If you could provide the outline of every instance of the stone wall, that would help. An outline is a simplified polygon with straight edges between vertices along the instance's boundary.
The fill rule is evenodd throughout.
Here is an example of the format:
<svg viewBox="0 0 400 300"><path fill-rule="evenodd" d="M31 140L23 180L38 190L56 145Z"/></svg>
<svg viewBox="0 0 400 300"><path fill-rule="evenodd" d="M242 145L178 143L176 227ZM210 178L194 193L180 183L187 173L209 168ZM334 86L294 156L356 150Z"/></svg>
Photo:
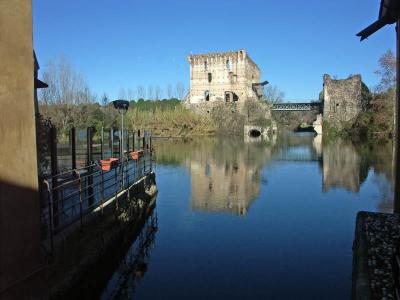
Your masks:
<svg viewBox="0 0 400 300"><path fill-rule="evenodd" d="M327 121L332 125L340 129L348 122L353 122L362 109L361 100L361 76L357 74L346 79L338 80L332 79L329 75L325 74L323 77L323 106L324 104L323 113L323 117L324 121Z"/></svg>
<svg viewBox="0 0 400 300"><path fill-rule="evenodd" d="M253 90L252 83L260 83L260 70L247 54L245 50L241 50L233 52L215 53L195 55L190 55L188 58L190 65L190 90L189 95L186 101L187 106L192 108L203 103L226 102L235 102L240 108L247 99L258 99L259 95Z"/></svg>

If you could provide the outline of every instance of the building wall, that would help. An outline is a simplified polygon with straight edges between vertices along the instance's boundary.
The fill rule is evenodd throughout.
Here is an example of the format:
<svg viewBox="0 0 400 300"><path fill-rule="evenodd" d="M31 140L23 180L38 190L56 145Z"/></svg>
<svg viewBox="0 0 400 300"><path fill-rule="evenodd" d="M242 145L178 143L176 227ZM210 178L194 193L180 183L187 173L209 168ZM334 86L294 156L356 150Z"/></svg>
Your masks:
<svg viewBox="0 0 400 300"><path fill-rule="evenodd" d="M361 100L361 75L355 75L347 79L339 80L333 80L329 75L325 74L323 78L324 83L323 88L323 105L324 103L323 116L324 120L335 126L340 128L347 122L353 122L362 109Z"/></svg>
<svg viewBox="0 0 400 300"><path fill-rule="evenodd" d="M251 59L248 55L245 50L240 50L233 52L215 53L195 55L190 55L188 58L190 65L190 88L189 97L186 102L191 105L196 105L206 103L212 103L217 101L230 102L235 102L240 106L248 99L257 99L257 95L252 88L252 83L260 83L260 71L257 65ZM207 92L209 97L206 99Z"/></svg>
<svg viewBox="0 0 400 300"><path fill-rule="evenodd" d="M34 66L32 42L32 12L31 1L20 0L0 1L0 135L1 139L0 156L0 274L0 292L15 282L23 278L40 266L40 208L38 196L38 182L34 101Z"/></svg>

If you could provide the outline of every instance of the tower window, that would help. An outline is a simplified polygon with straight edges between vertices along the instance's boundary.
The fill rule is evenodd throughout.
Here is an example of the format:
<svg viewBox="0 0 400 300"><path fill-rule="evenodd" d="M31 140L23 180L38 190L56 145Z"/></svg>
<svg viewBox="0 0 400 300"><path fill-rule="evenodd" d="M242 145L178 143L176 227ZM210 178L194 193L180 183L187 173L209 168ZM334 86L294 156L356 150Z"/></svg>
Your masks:
<svg viewBox="0 0 400 300"><path fill-rule="evenodd" d="M204 69L207 70L208 70L208 66L207 61L204 61Z"/></svg>
<svg viewBox="0 0 400 300"><path fill-rule="evenodd" d="M209 101L209 92L207 89L204 93L205 100L208 101Z"/></svg>
<svg viewBox="0 0 400 300"><path fill-rule="evenodd" d="M210 83L212 80L212 73L208 73L208 82Z"/></svg>
<svg viewBox="0 0 400 300"><path fill-rule="evenodd" d="M226 61L226 66L228 70L231 70L231 66L230 61L228 58Z"/></svg>

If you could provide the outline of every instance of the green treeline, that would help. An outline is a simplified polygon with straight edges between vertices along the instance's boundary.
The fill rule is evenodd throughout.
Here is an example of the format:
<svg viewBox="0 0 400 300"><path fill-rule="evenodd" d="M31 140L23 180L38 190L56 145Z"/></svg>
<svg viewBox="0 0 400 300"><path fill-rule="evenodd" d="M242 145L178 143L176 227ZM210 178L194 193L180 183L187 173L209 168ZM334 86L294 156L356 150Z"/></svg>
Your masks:
<svg viewBox="0 0 400 300"><path fill-rule="evenodd" d="M98 133L101 128L119 128L121 119L109 98L105 93L99 98L91 91L85 78L74 69L63 57L57 61L48 63L43 74L43 80L48 84L48 88L39 90L39 109L38 124L53 124L61 135L66 135L71 127L79 128L94 127ZM138 84L137 91L120 89L119 99L130 99L130 106L127 116L125 126L153 131L154 135L170 136L205 135L214 133L215 129L213 120L205 116L200 116L184 108L181 101L184 97L186 92L185 86L181 83L177 83L175 87L167 85L164 91L158 86L152 86L144 87ZM163 94L168 97L162 99Z"/></svg>
<svg viewBox="0 0 400 300"><path fill-rule="evenodd" d="M178 109L181 105L181 101L180 100L175 98L158 100L146 100L142 98L141 98L136 101L132 100L131 102L130 100L130 109L136 109L137 111L144 112L154 111L158 110L162 111L175 110L178 106Z"/></svg>
<svg viewBox="0 0 400 300"><path fill-rule="evenodd" d="M144 87L139 85L136 91L128 89L127 94L123 88L118 98L130 100L130 104L125 123L127 127L152 131L154 135L171 137L197 135L211 135L217 133L239 135L243 134L243 124L250 124L264 126L270 126L273 119L282 128L296 129L299 125L304 127L312 123L316 116L314 112L305 113L295 112L271 113L270 108L271 104L283 101L284 94L275 86L267 85L261 101L247 101L239 111L235 103L228 105L224 102L216 103L209 113L199 114L186 108L183 101L187 92L183 83L178 83L175 88L168 84L164 90L157 86ZM42 123L50 122L57 127L59 132L66 134L71 127L79 128L94 127L99 131L103 128L120 127L120 117L108 96L104 93L101 97L97 97L90 89L84 77L75 71L65 59L61 59L55 63L51 62L47 65L43 74L43 79L50 87L39 90L39 97L40 119ZM355 121L350 123L339 129L332 126L328 122L323 123L324 136L329 137L341 136L357 140L362 140L374 138L385 139L390 138L393 132L394 101L395 95L395 68L396 62L393 54L389 49L379 60L377 74L380 79L379 85L371 91L364 83L362 87L363 110Z"/></svg>

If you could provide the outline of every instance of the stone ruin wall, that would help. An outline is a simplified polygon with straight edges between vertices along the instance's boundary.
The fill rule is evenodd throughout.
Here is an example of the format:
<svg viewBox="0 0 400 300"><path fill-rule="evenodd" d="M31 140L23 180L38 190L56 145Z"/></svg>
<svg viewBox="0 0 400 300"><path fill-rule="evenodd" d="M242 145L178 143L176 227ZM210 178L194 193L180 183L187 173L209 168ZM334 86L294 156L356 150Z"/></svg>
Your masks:
<svg viewBox="0 0 400 300"><path fill-rule="evenodd" d="M258 95L252 90L252 83L260 83L260 71L258 67L247 54L245 50L240 50L234 52L214 53L195 55L190 55L188 58L190 65L190 91L186 102L186 106L203 112L207 112L211 110L215 103L233 103L240 109L246 100L258 99Z"/></svg>
<svg viewBox="0 0 400 300"><path fill-rule="evenodd" d="M327 121L332 125L340 129L347 123L354 122L357 116L362 110L361 99L362 101L361 90L361 75L355 75L343 80L333 80L329 75L325 74L323 78L324 83L323 86L323 96L322 94L324 108L323 109L323 117L324 121Z"/></svg>

